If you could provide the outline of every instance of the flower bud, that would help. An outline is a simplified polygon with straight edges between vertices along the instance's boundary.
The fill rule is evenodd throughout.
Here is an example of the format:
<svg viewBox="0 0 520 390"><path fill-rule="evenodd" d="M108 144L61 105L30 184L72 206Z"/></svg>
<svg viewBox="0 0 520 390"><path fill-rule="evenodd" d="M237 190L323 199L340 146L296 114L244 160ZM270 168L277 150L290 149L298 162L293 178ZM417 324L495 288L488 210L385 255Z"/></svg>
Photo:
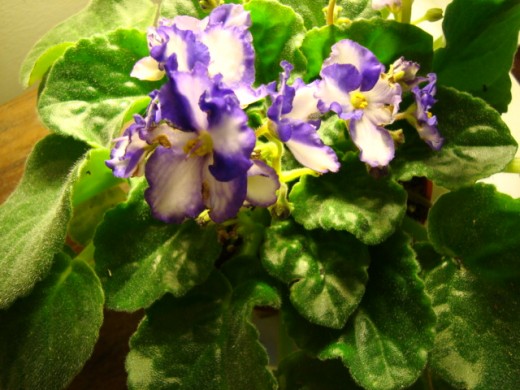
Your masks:
<svg viewBox="0 0 520 390"><path fill-rule="evenodd" d="M443 12L441 8L431 8L425 13L424 20L431 22L434 22L439 20L443 18Z"/></svg>

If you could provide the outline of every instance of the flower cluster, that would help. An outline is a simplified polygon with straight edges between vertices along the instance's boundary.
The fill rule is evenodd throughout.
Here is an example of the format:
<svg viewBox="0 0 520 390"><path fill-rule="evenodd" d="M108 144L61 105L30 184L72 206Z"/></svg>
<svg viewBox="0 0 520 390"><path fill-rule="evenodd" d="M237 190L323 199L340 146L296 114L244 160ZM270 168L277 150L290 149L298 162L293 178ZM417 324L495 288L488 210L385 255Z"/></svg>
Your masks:
<svg viewBox="0 0 520 390"><path fill-rule="evenodd" d="M321 174L339 171L340 164L333 149L323 143L318 134L321 115L331 111L347 122L351 138L361 151L361 160L374 167L387 165L394 156L394 141L390 132L384 127L396 120L403 91L411 91L417 102L401 116L418 129L420 135L434 149L439 149L443 142L436 128L436 118L429 112L434 102L435 76L417 77L418 64L400 59L385 74L385 68L369 50L350 40L343 40L334 45L330 56L323 64L319 79L306 85L300 78L289 84L293 66L284 60L279 81L255 88L255 55L250 31L251 21L249 14L241 5L228 4L216 8L203 21L187 16L159 20L158 26L148 30L149 56L138 61L132 72L133 77L149 80L165 79L164 86L150 94L151 100L145 116L136 115L133 122L115 143L108 165L117 177L145 176L149 184L145 197L155 217L166 222L180 223L187 218L195 218L207 209L211 219L219 223L235 216L242 205L267 206L277 203L282 171L280 164L284 144L307 171ZM248 125L247 106L264 98L269 101L263 126L255 131ZM264 153L268 144L277 146L278 153L269 157Z"/></svg>

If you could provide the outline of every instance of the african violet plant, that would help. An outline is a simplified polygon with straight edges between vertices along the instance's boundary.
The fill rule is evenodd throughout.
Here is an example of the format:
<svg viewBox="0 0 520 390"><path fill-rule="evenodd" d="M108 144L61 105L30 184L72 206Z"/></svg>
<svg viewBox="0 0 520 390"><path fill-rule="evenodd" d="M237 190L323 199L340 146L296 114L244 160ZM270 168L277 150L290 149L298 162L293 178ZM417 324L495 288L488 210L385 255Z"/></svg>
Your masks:
<svg viewBox="0 0 520 390"><path fill-rule="evenodd" d="M132 338L126 362L129 389L280 389L514 388L520 375L520 285L520 202L475 181L504 170L515 170L516 143L500 117L511 100L509 74L520 23L520 4L514 0L454 0L445 11L442 40L437 40L410 22L412 1L343 0L335 2L279 0L219 1L162 0L158 6L147 0L95 0L82 12L48 32L29 53L21 73L25 86L41 80L37 109L44 124L55 133L39 142L30 156L22 182L0 210L0 368L0 388L64 388L81 369L94 348L105 309L132 312L145 309L144 317ZM250 316L259 307L281 316L278 363L270 362ZM431 182L450 190L432 205L422 185ZM424 19L441 19L440 10L429 10ZM427 220L413 211L428 208Z"/></svg>

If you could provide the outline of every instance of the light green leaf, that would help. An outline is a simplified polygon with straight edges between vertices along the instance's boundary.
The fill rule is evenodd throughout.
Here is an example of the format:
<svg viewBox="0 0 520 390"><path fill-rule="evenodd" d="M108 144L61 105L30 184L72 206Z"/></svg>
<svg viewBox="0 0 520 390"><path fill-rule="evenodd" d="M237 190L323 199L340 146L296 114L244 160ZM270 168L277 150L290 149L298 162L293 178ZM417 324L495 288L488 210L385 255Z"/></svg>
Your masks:
<svg viewBox="0 0 520 390"><path fill-rule="evenodd" d="M279 307L280 301L277 293L269 285L259 282L244 282L233 290L225 278L216 272L203 285L195 287L183 297L176 299L168 294L149 309L145 318L130 341L131 350L127 358L126 365L129 375L129 388L142 390L163 388L180 389L276 389L276 381L266 366L268 362L266 351L258 342L258 333L250 322L251 310L255 305Z"/></svg>
<svg viewBox="0 0 520 390"><path fill-rule="evenodd" d="M391 164L393 173L397 179L406 181L415 176L425 176L439 185L448 188L453 189L472 184L477 180L501 171L514 156L517 149L517 145L506 124L501 120L500 115L483 101L463 92L450 88L440 87L436 96L438 101L432 109L438 120L438 127L440 132L445 139L445 143L440 151L432 151L417 135L415 130L405 133L406 141L397 152L397 156Z"/></svg>
<svg viewBox="0 0 520 390"><path fill-rule="evenodd" d="M199 0L162 0L160 3L159 14L163 17L172 19L176 16L182 15L186 15L195 17L201 19L206 15L200 6Z"/></svg>
<svg viewBox="0 0 520 390"><path fill-rule="evenodd" d="M310 1L292 0L279 0L281 3L290 7L298 14L303 18L304 24L307 30L311 28L321 26L325 24L325 15L322 8L326 7L326 2L319 0Z"/></svg>
<svg viewBox="0 0 520 390"><path fill-rule="evenodd" d="M443 378L457 387L474 390L503 389L513 389L517 387L520 374L520 357L518 353L520 346L520 334L518 325L520 321L520 287L519 280L490 283L479 278L469 270L464 268L458 269L452 262L446 262L431 273L426 280L427 290L433 301L433 306L438 318L437 332L430 362L432 369Z"/></svg>
<svg viewBox="0 0 520 390"><path fill-rule="evenodd" d="M20 76L21 83L26 87L39 80L58 58L60 58L68 46L83 38L87 38L97 34L107 33L118 28L130 28L145 29L153 24L156 10L156 6L149 0L94 0L85 9L55 27L40 39L28 54L22 65Z"/></svg>
<svg viewBox="0 0 520 390"><path fill-rule="evenodd" d="M286 357L279 365L277 372L277 376L280 386L280 390L293 390L297 389L314 390L361 390L362 388L355 383L350 376L347 369L337 360L321 361L310 356L301 351L298 351Z"/></svg>
<svg viewBox="0 0 520 390"><path fill-rule="evenodd" d="M450 86L468 92L486 99L492 106L503 111L511 99L504 100L503 90L486 91L488 87L504 81L510 71L514 55L517 49L518 32L520 28L520 3L516 0L481 0L473 1L470 6L465 0L454 0L446 9L443 26L446 43L446 47L436 51L434 63L434 70L438 75L438 81L440 85ZM461 23L460 15L464 15L464 22Z"/></svg>
<svg viewBox="0 0 520 390"><path fill-rule="evenodd" d="M364 164L358 160L357 154L349 153L342 162L342 169L337 173L328 173L320 177L305 177L293 187L289 197L294 206L293 216L295 220L309 230L319 228L327 230L331 229L349 231L365 244L374 245L380 243L392 234L400 223L406 210L406 192L399 184L388 178L374 178L369 175Z"/></svg>
<svg viewBox="0 0 520 390"><path fill-rule="evenodd" d="M54 255L60 251L64 243L68 224L71 214L71 187L77 176L74 165L87 151L86 145L73 139L52 135L38 143L30 156L21 182L15 191L0 208L0 308L6 308L16 299L29 293L35 284L45 276L51 267Z"/></svg>
<svg viewBox="0 0 520 390"><path fill-rule="evenodd" d="M57 390L65 388L80 370L92 352L103 320L103 293L99 280L91 268L80 260L72 260L66 255L61 253L56 256L55 263L48 277L36 286L31 295L18 301L6 311L0 311L0 384L2 389L36 389Z"/></svg>
<svg viewBox="0 0 520 390"><path fill-rule="evenodd" d="M319 229L307 231L291 220L286 220L275 223L267 229L265 242L262 253L263 263L268 272L285 283L290 283L290 299L297 310L312 323L338 329L344 326L348 318L357 307L365 291L368 264L370 260L367 248L347 232L325 232Z"/></svg>
<svg viewBox="0 0 520 390"><path fill-rule="evenodd" d="M426 365L429 350L433 347L435 319L430 299L424 290L424 284L418 276L419 268L408 238L403 233L397 233L384 243L371 249L370 253L372 260L369 270L369 281L366 287L366 292L358 309L349 322L338 340L328 345L319 355L320 359L340 358L349 369L354 379L366 389L377 390L403 388L414 383Z"/></svg>
<svg viewBox="0 0 520 390"><path fill-rule="evenodd" d="M430 213L428 228L430 239L438 252L458 259L470 271L481 278L501 279L520 278L520 199L513 199L509 196L498 192L493 186L482 184L476 185L443 195L435 204Z"/></svg>
<svg viewBox="0 0 520 390"><path fill-rule="evenodd" d="M372 0L338 0L337 5L342 7L342 11L340 14L341 17L345 17L354 20L359 18L363 18L367 19L380 14L372 8Z"/></svg>
<svg viewBox="0 0 520 390"><path fill-rule="evenodd" d="M142 184L132 192L128 202L121 204L107 213L103 222L98 228L94 239L96 266L96 270L102 281L106 295L107 307L116 310L133 311L150 306L156 300L168 292L176 296L181 296L194 286L203 282L213 270L213 264L220 254L221 246L214 226L201 227L191 220L180 225L174 224L166 224L153 218L143 196L144 187L146 183Z"/></svg>
<svg viewBox="0 0 520 390"><path fill-rule="evenodd" d="M80 41L72 48L68 49L63 57L55 63L47 78L38 103L38 110L42 120L53 132L70 135L93 145L108 147L112 138L118 135L129 110L138 110L149 100L148 93L159 87L161 83L142 81L130 77L130 72L137 61L149 54L145 34L134 30L118 30L106 36L98 36Z"/></svg>
<svg viewBox="0 0 520 390"><path fill-rule="evenodd" d="M283 60L288 61L294 65L296 71L300 71L304 69L305 65L305 59L298 49L301 45L306 31L301 16L295 13L293 9L283 5L274 0L251 0L245 4L245 9L251 12L252 26L250 29L253 37L253 43L256 54L255 64L256 72L256 83L268 83L277 79L277 76L282 70L279 63Z"/></svg>

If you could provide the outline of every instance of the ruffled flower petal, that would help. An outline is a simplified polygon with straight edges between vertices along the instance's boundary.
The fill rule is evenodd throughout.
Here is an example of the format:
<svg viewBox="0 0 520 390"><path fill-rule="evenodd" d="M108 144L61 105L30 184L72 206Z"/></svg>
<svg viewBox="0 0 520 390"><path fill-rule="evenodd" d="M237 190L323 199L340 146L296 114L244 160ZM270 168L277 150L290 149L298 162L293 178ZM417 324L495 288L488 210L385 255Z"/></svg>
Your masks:
<svg viewBox="0 0 520 390"><path fill-rule="evenodd" d="M243 174L229 181L223 182L218 180L206 169L203 173L203 181L204 201L206 206L209 210L209 216L215 223L220 223L236 216L245 199L247 191L247 175Z"/></svg>
<svg viewBox="0 0 520 390"><path fill-rule="evenodd" d="M217 25L221 25L226 28L233 27L240 27L246 29L251 26L251 18L249 12L245 11L242 5L234 4L223 4L213 10L209 16L209 26Z"/></svg>
<svg viewBox="0 0 520 390"><path fill-rule="evenodd" d="M162 79L166 73L161 69L160 69L158 61L150 56L143 58L136 63L133 68L130 76L141 80L156 81Z"/></svg>
<svg viewBox="0 0 520 390"><path fill-rule="evenodd" d="M355 42L351 40L346 39L338 42L331 47L331 55L323 62L323 69L335 64L348 64L352 65L358 70L361 75L361 82L360 89L362 92L372 89L378 80L381 74L384 70L384 66L379 61L371 51Z"/></svg>
<svg viewBox="0 0 520 390"><path fill-rule="evenodd" d="M321 73L322 79L319 83L316 95L319 100L318 106L319 110L323 113L330 111L335 112L340 118L348 120L354 115L355 109L351 102L351 97L350 93L361 85L361 75L356 67L350 64L334 64L323 69Z"/></svg>
<svg viewBox="0 0 520 390"><path fill-rule="evenodd" d="M434 97L436 92L436 75L431 72L428 76L428 84L422 88L416 87L412 88L416 103L416 109L414 113L416 120L415 124L420 137L434 150L440 150L444 142L444 140L437 128L437 120L436 116L432 115L430 111L436 101Z"/></svg>
<svg viewBox="0 0 520 390"><path fill-rule="evenodd" d="M349 130L352 140L361 151L360 158L362 161L373 167L379 167L386 166L394 158L395 150L394 142L391 136L387 130L381 127L376 125L371 121L364 117L359 120L352 120L349 125Z"/></svg>
<svg viewBox="0 0 520 390"><path fill-rule="evenodd" d="M323 143L319 137L315 128L309 123L302 122L293 126L291 138L285 143L295 157L302 165L318 172L324 173L330 171L335 172L339 170L340 165L337 157L333 149Z"/></svg>
<svg viewBox="0 0 520 390"><path fill-rule="evenodd" d="M238 100L231 90L224 88L218 84L214 84L212 88L205 93L200 102L201 109L207 113L208 126L207 130L212 139L213 155L213 164L208 168L216 179L222 181L228 181L245 174L252 164L250 157L256 142L256 137L254 131L247 126L248 117L240 107Z"/></svg>
<svg viewBox="0 0 520 390"><path fill-rule="evenodd" d="M145 198L151 207L153 216L158 219L168 223L182 223L185 218L195 218L205 209L202 194L202 171L206 164L206 159L195 156L188 158L180 151L159 146L149 159L146 166L146 177L150 186L145 192Z"/></svg>
<svg viewBox="0 0 520 390"><path fill-rule="evenodd" d="M246 202L254 206L268 207L277 201L276 191L280 188L280 182L275 170L262 161L258 160L253 160L253 164L247 173L247 189Z"/></svg>

